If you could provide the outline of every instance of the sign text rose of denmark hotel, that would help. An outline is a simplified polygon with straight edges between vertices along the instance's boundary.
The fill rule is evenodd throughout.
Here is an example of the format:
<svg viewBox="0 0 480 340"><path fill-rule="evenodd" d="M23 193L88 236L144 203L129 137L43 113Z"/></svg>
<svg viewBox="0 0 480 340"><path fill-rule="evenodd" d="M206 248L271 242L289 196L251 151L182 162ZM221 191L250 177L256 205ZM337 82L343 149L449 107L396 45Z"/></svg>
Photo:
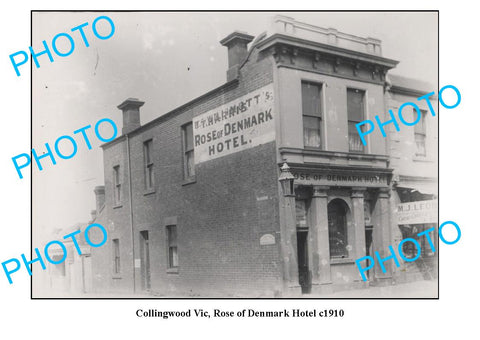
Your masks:
<svg viewBox="0 0 480 340"><path fill-rule="evenodd" d="M336 291L424 279L436 279L436 253L422 253L420 260L396 267L392 260L384 262L386 273L377 264L368 273L368 281L363 282L354 260L378 252L384 259L390 255L388 247L437 224L436 213L430 213L437 194L437 118L427 114L427 103L415 99L434 90L423 83L387 73L399 62L382 56L380 40L363 38L299 22L289 17L276 16L270 31L255 37L236 31L219 42L228 48L227 83L142 126L140 120L141 100L129 98L117 107L123 112L123 135L103 146L105 186L95 188L97 207L94 221L108 227L109 242L91 253L92 271L86 278L96 292L134 292L148 291L161 296L181 296L238 297L319 295ZM367 146L362 144L354 124L379 114L389 120L388 109L395 110L406 101L416 101L423 113L420 123L397 132L393 124L385 125L386 139L378 130L366 136ZM420 206L431 207L425 219L418 216ZM409 249L406 242L403 251L406 257L416 255L416 249ZM404 109L403 116L414 120L412 107Z"/></svg>

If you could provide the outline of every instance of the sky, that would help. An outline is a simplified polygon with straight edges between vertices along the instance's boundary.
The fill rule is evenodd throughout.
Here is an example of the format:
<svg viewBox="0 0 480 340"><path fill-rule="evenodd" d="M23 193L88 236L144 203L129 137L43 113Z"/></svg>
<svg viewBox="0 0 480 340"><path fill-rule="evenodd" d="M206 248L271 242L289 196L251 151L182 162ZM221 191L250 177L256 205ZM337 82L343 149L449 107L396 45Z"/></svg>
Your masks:
<svg viewBox="0 0 480 340"><path fill-rule="evenodd" d="M236 29L256 36L267 30L275 14L289 15L297 20L325 28L332 27L342 32L364 37L373 37L381 40L383 56L401 62L391 73L414 78L436 84L438 67L437 60L438 42L436 13L422 12L389 13L311 12L279 13L267 12L238 12L234 13L216 12L189 13L181 12L120 12L100 13L78 12L33 12L32 33L32 49L42 51L42 41L46 40L49 45L56 34L66 32L87 21L89 25L84 29L90 46L86 47L79 36L72 33L75 43L73 54L63 58L54 55L52 64L45 55L39 57L40 68L32 68L32 120L33 146L39 155L45 150L44 142L53 147L57 138L63 135L73 136L73 131L88 125L94 126L101 118L112 118L121 132L121 112L116 107L127 98L134 97L146 102L141 109L141 125L226 82L227 50L218 42ZM95 208L94 187L104 184L101 143L90 129L89 135L93 149L89 149L79 141L76 155L68 160L57 159L57 164L53 165L47 160L42 161L43 171L33 168L33 235L46 235L55 228L67 228L79 222L87 222L90 218L90 211ZM101 15L108 15L115 25L115 34L107 40L97 39L91 31L92 20ZM109 33L109 28L105 21L98 21L98 29L101 35ZM58 48L62 51L69 50L59 38Z"/></svg>

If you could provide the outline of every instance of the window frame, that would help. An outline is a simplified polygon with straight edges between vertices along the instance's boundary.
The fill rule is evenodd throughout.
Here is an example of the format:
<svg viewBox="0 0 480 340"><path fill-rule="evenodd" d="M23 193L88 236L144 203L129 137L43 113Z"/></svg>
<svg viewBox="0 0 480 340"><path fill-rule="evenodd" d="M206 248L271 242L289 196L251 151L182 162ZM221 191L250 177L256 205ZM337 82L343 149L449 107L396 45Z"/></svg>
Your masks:
<svg viewBox="0 0 480 340"><path fill-rule="evenodd" d="M145 190L150 191L155 190L155 175L154 171L153 152L153 138L148 139L143 142L144 166L144 178Z"/></svg>
<svg viewBox="0 0 480 340"><path fill-rule="evenodd" d="M112 239L113 251L113 273L118 275L119 274L121 273L121 269L120 252L120 242L119 238L114 238L116 239ZM118 250L118 255L117 253Z"/></svg>
<svg viewBox="0 0 480 340"><path fill-rule="evenodd" d="M359 153L367 153L366 145L362 143L356 127L356 124L360 123L366 119L367 112L367 108L366 104L367 100L367 90L362 88L350 87L347 86L346 90L347 106L347 120L348 124L347 125L348 147L348 152ZM349 114L349 106L348 93L351 91L358 91L363 93L362 104L362 115L361 120L357 121L352 119ZM352 123L355 128L354 131L357 136L358 134L358 139L360 139L360 143L363 150L357 150L351 149L350 138L351 133L350 132L350 127ZM364 125L361 127L363 132Z"/></svg>
<svg viewBox="0 0 480 340"><path fill-rule="evenodd" d="M183 176L184 180L195 180L196 177L195 166L194 143L193 122L191 121L186 123L181 126L182 146L183 168ZM192 143L191 148L187 149L187 130L188 126L191 126L192 132ZM189 162L188 162L190 158L189 154L191 155L192 163L193 161L192 173L190 173L189 168Z"/></svg>
<svg viewBox="0 0 480 340"><path fill-rule="evenodd" d="M351 255L350 249L348 248L349 242L348 212L349 213L348 205L343 199L337 198L327 203L327 212L328 230L329 252L329 256L330 260L346 260L350 259ZM338 208L342 209L344 213L343 217L344 221L343 226L343 232L341 241L346 243L343 250L344 254L332 255L332 249L333 249L331 241L334 237L331 233L331 225L330 220L331 216L329 212L330 211L329 207L332 203L336 204Z"/></svg>
<svg viewBox="0 0 480 340"><path fill-rule="evenodd" d="M122 187L120 169L120 165L117 165L113 166L113 187L114 205L116 206L121 205L122 200L122 196L121 187Z"/></svg>
<svg viewBox="0 0 480 340"><path fill-rule="evenodd" d="M414 127L414 131L415 153L415 157L422 158L426 158L427 156L427 147L426 143L427 137L427 129L426 122L427 110L424 110L420 109L420 114L421 116L419 122L416 123ZM424 150L423 154L418 152L417 140L417 136L421 136L422 137L422 141L424 145ZM422 131L418 131L418 126L421 121L422 125ZM415 108L414 111L416 111Z"/></svg>
<svg viewBox="0 0 480 340"><path fill-rule="evenodd" d="M166 233L166 241L167 263L167 271L172 272L178 272L179 265L178 246L178 232L177 225L168 225L165 227Z"/></svg>
<svg viewBox="0 0 480 340"><path fill-rule="evenodd" d="M324 83L322 82L305 79L302 79L300 84L301 100L302 125L303 135L303 148L308 149L323 150L324 148L324 100ZM319 88L319 111L318 115L314 113L310 112L305 112L304 103L304 95L303 86L305 85L311 85L315 86ZM319 146L306 145L305 134L305 121L304 116L312 119L316 119L319 125L317 130L319 135Z"/></svg>

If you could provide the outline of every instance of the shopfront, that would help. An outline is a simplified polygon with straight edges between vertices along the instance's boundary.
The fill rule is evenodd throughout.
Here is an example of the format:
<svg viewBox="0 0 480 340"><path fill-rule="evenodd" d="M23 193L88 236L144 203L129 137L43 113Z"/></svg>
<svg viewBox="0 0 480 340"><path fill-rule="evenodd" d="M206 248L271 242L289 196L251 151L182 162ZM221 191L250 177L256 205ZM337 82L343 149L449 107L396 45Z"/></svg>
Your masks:
<svg viewBox="0 0 480 340"><path fill-rule="evenodd" d="M292 173L295 179L295 205L298 269L299 284L303 293L318 292L329 292L348 287L361 287L365 285L361 278L355 265L355 260L377 251L384 256L390 239L390 217L389 188L390 172L385 169L352 169L344 167L325 169L306 168L292 166ZM369 279L377 281L391 277L391 266L385 274L377 267Z"/></svg>
<svg viewBox="0 0 480 340"><path fill-rule="evenodd" d="M436 229L433 235L438 235L438 201L435 194L426 194L412 188L398 187L397 191L402 202L397 205L396 210L396 220L403 239L410 238L417 240L421 248L421 253L418 259L409 266L416 266L409 271L414 272L419 272L424 280L432 280L438 278L438 252L433 250L428 243L425 237L419 237L416 235L432 228ZM407 258L415 258L417 255L417 250L412 242L407 242L403 244L403 252ZM438 250L438 237L432 237L434 249ZM423 192L429 192L429 190L422 188Z"/></svg>

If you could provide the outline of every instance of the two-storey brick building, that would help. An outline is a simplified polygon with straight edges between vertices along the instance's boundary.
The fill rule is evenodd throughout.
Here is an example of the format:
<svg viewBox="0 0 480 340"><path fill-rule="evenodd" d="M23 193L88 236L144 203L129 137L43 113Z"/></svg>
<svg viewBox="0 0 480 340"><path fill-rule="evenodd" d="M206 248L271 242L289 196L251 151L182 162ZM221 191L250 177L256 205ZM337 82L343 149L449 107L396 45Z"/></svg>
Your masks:
<svg viewBox="0 0 480 340"><path fill-rule="evenodd" d="M166 296L288 296L303 293L320 293L372 284L390 284L397 273L390 260L385 273L378 267L369 272L369 282L363 282L354 261L375 251L386 258L399 230L396 214L400 184L408 179L401 170L401 155L391 162L389 154L397 151L390 140L377 133L368 135L366 147L361 142L354 124L382 113L403 99L400 93L385 95L391 85L386 73L398 63L382 56L380 40L363 38L298 22L291 18L276 16L271 29L255 38L245 33L235 32L220 41L228 50L227 83L142 126L140 120L141 100L129 98L118 106L123 115L122 136L103 146L105 187L96 187L97 211L95 222L103 224L108 230L108 243L92 253L92 286L97 291L122 292L147 291ZM293 177L293 192L288 185ZM436 173L428 175L434 182Z"/></svg>

